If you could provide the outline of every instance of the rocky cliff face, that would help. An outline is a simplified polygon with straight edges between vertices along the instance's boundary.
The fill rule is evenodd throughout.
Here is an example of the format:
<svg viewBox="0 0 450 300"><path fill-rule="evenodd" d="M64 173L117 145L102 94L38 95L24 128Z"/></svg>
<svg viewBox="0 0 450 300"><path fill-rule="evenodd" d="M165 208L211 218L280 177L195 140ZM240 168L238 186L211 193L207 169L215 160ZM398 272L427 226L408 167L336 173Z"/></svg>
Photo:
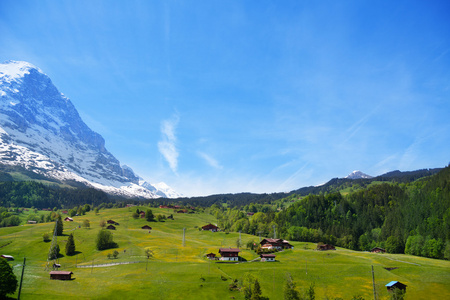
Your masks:
<svg viewBox="0 0 450 300"><path fill-rule="evenodd" d="M119 162L105 147L105 142L101 135L91 130L82 120L70 100L57 90L48 76L31 64L24 62L10 61L0 65L0 162L4 164L19 165L38 173L61 180L75 180L106 191L110 193L153 198L167 195L150 184L142 180L128 167L122 167Z"/></svg>

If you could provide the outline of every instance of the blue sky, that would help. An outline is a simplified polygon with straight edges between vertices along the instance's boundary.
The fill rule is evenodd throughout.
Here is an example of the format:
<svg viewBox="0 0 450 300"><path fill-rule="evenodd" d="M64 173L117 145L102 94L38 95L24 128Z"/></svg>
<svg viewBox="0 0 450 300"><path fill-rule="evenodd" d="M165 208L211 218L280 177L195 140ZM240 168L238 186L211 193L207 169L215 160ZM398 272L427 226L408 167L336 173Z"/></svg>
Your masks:
<svg viewBox="0 0 450 300"><path fill-rule="evenodd" d="M86 123L105 138L107 149L141 176L153 183L163 181L186 196L220 193L289 191L305 186L321 184L334 177L343 177L357 169L374 176L397 169L404 171L447 166L450 161L450 2L446 1L94 1L17 1L1 0L0 5L0 60L24 60L32 63L47 73L59 90L70 98Z"/></svg>

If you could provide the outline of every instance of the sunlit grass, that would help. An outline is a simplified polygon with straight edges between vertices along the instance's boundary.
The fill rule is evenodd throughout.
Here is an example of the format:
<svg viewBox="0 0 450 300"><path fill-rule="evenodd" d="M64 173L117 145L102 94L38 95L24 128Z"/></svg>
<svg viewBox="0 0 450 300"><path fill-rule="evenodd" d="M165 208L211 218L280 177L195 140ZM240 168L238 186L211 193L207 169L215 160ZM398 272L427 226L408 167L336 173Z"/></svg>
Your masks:
<svg viewBox="0 0 450 300"><path fill-rule="evenodd" d="M205 214L174 214L175 219L162 222L147 222L143 219L134 219L130 216L137 207L129 208L101 210L98 216L91 211L84 216L74 216L74 222L64 222L64 236L57 238L63 254L68 234L73 233L78 254L70 257L64 256L59 259L63 270L74 271L73 281L57 281L49 279L49 272L45 270L47 254L51 243L44 243L41 235L53 232L54 224L50 223L4 228L0 228L0 246L8 243L0 252L14 256L16 260L12 264L16 275L20 278L22 259L27 258L21 299L53 299L65 297L76 297L80 299L123 299L127 298L174 299L243 299L242 294L228 289L232 279L240 279L249 273L258 278L264 295L272 299L281 299L287 272L291 274L300 289L315 283L317 299L339 297L349 299L358 294L367 299L373 299L373 291L371 265L374 267L377 299L389 297L384 285L390 281L397 280L407 285L408 299L441 299L450 298L450 262L406 255L376 254L348 250L339 248L335 251L315 251L316 245L312 243L291 242L296 248L277 253L277 262L272 263L250 262L238 264L215 263L205 259L205 254L210 252L217 253L220 247L235 247L240 233L209 232L199 231L199 227L215 221L212 216ZM108 219L121 223L113 233L114 240L120 248L101 251L95 250L95 239L100 229L99 222ZM92 265L130 261L139 263L106 267L92 267ZM242 249L240 256L249 261L257 257L253 251ZM241 234L243 246L251 240L258 242L259 237ZM153 213L169 215L174 212L166 209L152 209ZM108 259L106 255L114 250L120 251L117 259ZM145 256L146 247L153 251L154 257L148 261ZM82 228L83 219L90 219L91 229ZM140 228L146 223L153 228L150 232ZM185 244L183 247L183 228L186 228ZM76 268L77 264L91 267L85 268ZM388 272L385 267L398 267Z"/></svg>

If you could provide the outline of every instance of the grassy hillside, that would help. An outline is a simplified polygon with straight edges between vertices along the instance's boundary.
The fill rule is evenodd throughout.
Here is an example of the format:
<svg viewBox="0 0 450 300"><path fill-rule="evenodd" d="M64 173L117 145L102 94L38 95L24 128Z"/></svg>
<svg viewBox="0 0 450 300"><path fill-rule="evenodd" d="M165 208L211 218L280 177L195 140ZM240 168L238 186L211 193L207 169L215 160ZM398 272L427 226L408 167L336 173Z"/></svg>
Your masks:
<svg viewBox="0 0 450 300"><path fill-rule="evenodd" d="M74 222L64 222L64 236L57 238L63 255L68 235L73 232L78 255L60 257L61 269L74 272L73 281L57 281L49 279L49 271L45 270L47 254L51 243L43 242L42 234L52 232L54 224L48 223L5 228L0 228L0 253L12 255L16 258L12 263L16 276L20 278L23 257L27 259L21 299L59 299L63 297L82 299L122 299L126 298L177 299L243 299L242 293L228 290L233 279L241 279L249 273L258 278L264 295L272 299L283 299L283 289L287 271L291 274L300 288L307 288L311 283L315 283L316 299L340 297L347 300L358 294L367 299L373 299L371 266L374 266L378 299L386 299L388 295L384 285L395 279L407 285L407 299L441 299L450 298L450 262L406 255L376 254L348 250L339 248L335 251L315 252L316 244L293 242L295 248L277 254L277 263L248 262L237 264L214 263L205 259L205 254L211 252L217 253L220 247L235 247L240 234L219 232L215 233L199 231L198 228L210 222L217 223L213 216L205 214L174 214L175 219L162 222L147 222L143 219L134 219L130 216L137 208L128 208L101 210L98 216L91 211L84 216L74 217ZM120 224L113 233L115 242L120 246L116 250L120 253L117 259L111 260L106 256L115 249L100 251L95 250L95 238L100 229L99 223L102 219L107 220L112 219ZM244 249L240 256L249 261L257 257L254 252ZM92 267L92 265L111 263L133 262L137 263L103 267ZM242 241L244 245L250 240L259 241L259 237L242 234ZM170 215L174 211L165 209L152 209L154 214ZM78 228L86 218L91 221L91 229ZM148 263L144 254L148 247L155 255ZM153 228L150 233L140 228L146 223ZM186 227L186 243L182 244L182 229ZM398 268L389 271L384 268Z"/></svg>

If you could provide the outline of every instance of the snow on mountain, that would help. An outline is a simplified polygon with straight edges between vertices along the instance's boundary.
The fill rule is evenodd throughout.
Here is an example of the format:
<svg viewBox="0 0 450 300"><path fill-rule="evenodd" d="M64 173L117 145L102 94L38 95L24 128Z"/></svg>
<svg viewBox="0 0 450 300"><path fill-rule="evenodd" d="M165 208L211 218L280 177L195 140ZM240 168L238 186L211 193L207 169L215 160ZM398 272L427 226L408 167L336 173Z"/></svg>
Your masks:
<svg viewBox="0 0 450 300"><path fill-rule="evenodd" d="M106 149L103 137L89 128L82 120L70 100L57 90L47 75L31 64L26 62L8 61L0 65L0 163L10 165L18 165L37 173L64 181L74 180L110 193L128 196L136 196L148 198L167 197L178 194L169 188L162 190L147 183L134 173L132 169L126 166L121 166L119 161L110 153Z"/></svg>
<svg viewBox="0 0 450 300"><path fill-rule="evenodd" d="M373 177L362 172L358 170L356 170L354 171L345 177L347 179L368 179L373 178Z"/></svg>

